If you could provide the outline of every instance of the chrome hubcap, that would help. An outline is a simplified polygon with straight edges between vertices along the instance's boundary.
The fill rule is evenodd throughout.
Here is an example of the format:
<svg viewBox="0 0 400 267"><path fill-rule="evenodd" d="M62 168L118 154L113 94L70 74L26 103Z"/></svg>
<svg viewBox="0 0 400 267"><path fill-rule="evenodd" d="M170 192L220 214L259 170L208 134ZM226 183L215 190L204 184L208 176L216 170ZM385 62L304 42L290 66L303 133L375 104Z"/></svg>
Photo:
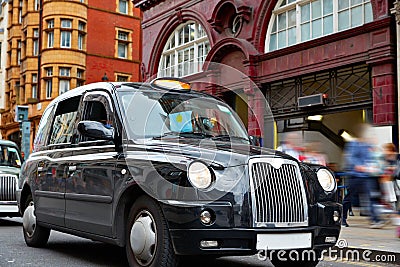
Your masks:
<svg viewBox="0 0 400 267"><path fill-rule="evenodd" d="M157 241L155 220L152 216L148 211L144 210L139 213L136 218L132 226L130 234L130 245L134 255L137 261L143 266L148 266L152 261L155 255L156 249L156 245Z"/></svg>
<svg viewBox="0 0 400 267"><path fill-rule="evenodd" d="M23 216L23 227L28 237L32 237L34 233L36 226L36 217L34 211L34 205L33 201L31 201L28 206L25 210Z"/></svg>

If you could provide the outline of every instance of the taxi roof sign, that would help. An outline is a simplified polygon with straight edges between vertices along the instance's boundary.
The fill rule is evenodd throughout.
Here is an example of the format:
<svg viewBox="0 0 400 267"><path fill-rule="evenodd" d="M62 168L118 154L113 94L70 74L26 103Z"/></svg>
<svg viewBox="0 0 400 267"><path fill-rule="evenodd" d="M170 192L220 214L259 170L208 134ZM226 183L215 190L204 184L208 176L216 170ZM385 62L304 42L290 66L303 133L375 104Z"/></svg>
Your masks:
<svg viewBox="0 0 400 267"><path fill-rule="evenodd" d="M165 77L161 78L156 78L149 84L154 88L165 90L184 91L190 91L191 87L189 83L181 79L173 77Z"/></svg>

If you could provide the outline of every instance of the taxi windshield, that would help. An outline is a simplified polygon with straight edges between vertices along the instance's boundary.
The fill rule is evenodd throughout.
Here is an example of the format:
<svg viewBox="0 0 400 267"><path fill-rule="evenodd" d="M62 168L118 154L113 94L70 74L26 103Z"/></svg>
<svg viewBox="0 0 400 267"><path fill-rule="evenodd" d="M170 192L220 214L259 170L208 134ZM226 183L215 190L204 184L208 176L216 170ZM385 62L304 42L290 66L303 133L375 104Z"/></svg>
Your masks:
<svg viewBox="0 0 400 267"><path fill-rule="evenodd" d="M21 166L21 161L19 155L19 154L16 148L4 145L0 145L0 166L19 167Z"/></svg>
<svg viewBox="0 0 400 267"><path fill-rule="evenodd" d="M123 112L128 125L128 133L130 139L173 137L204 138L212 138L216 140L237 142L249 144L249 139L246 131L237 114L226 104L211 97L205 96L153 91L119 91L119 98L122 104Z"/></svg>

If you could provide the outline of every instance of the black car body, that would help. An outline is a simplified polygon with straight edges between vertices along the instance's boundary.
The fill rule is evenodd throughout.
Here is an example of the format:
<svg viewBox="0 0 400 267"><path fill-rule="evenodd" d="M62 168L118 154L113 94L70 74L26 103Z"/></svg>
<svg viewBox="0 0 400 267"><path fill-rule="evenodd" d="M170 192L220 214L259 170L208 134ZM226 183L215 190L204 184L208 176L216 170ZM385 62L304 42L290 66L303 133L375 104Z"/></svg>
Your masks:
<svg viewBox="0 0 400 267"><path fill-rule="evenodd" d="M21 159L20 152L18 146L14 142L6 140L0 140L0 217L15 217L20 216L17 204L16 194L15 194L17 187L17 182L22 162Z"/></svg>
<svg viewBox="0 0 400 267"><path fill-rule="evenodd" d="M49 228L126 247L128 259L131 266L176 266L181 255L246 255L255 254L262 249L310 249L319 251L334 245L340 233L340 206L337 202L336 184L329 170L320 166L303 164L285 154L251 145L241 122L229 107L212 96L188 90L168 90L162 86L134 83L97 83L74 89L56 98L47 108L40 123L33 152L22 168L17 194L20 211L23 215L25 240L29 246L40 246L47 243ZM322 170L323 181L331 182L324 191L317 175ZM194 132L200 123L205 132ZM217 136L211 133L217 129L225 134ZM203 115L215 112L209 119ZM185 116L189 121L182 125Z"/></svg>

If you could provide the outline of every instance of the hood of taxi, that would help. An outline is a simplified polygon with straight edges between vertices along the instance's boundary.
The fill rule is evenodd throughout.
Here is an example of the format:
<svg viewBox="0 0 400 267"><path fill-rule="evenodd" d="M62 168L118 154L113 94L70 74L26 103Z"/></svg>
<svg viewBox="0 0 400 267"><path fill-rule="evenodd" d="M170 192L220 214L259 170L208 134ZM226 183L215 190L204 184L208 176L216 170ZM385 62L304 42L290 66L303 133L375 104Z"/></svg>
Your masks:
<svg viewBox="0 0 400 267"><path fill-rule="evenodd" d="M139 151L145 151L149 157L153 156L159 158L161 155L165 157L173 157L183 163L183 161L202 160L210 164L217 165L221 167L232 167L247 164L250 157L258 156L273 157L278 157L292 159L290 156L274 150L250 145L232 142L214 141L210 139L182 138L177 139L151 140L146 140L142 142L138 142L134 145L128 146L128 154L133 155Z"/></svg>

